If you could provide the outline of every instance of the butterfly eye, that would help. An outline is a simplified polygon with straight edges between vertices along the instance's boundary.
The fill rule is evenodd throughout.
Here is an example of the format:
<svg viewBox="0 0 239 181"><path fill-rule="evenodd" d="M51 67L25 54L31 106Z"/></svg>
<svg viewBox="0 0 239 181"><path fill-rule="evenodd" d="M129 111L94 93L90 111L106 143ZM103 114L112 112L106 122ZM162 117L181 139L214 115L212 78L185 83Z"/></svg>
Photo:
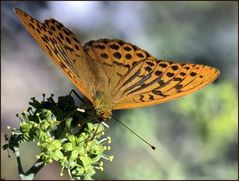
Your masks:
<svg viewBox="0 0 239 181"><path fill-rule="evenodd" d="M96 115L98 116L102 116L104 114L103 110L99 109L96 109Z"/></svg>

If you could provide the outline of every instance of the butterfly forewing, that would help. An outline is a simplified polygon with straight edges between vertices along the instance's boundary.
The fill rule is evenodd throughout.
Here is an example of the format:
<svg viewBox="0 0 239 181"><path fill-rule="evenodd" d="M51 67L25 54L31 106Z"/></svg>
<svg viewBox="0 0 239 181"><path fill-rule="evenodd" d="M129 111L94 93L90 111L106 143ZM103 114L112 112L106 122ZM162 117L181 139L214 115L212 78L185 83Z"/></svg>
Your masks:
<svg viewBox="0 0 239 181"><path fill-rule="evenodd" d="M86 55L83 50L80 43L72 32L66 28L60 23L53 19L47 20L43 23L40 22L21 10L16 8L16 13L26 28L31 34L45 52L53 61L76 86L92 103L93 101L92 96L90 95L79 74L79 60L83 61L86 59Z"/></svg>

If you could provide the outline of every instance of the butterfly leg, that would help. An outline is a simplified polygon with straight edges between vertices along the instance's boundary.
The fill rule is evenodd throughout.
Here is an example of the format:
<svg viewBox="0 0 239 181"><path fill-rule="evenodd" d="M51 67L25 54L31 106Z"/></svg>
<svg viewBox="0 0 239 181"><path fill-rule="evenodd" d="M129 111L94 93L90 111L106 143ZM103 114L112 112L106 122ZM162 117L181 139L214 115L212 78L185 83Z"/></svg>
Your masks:
<svg viewBox="0 0 239 181"><path fill-rule="evenodd" d="M9 150L9 139L7 135L4 135L5 141L8 142L7 152L8 154L9 159L11 156Z"/></svg>
<svg viewBox="0 0 239 181"><path fill-rule="evenodd" d="M87 100L81 97L80 96L74 89L72 89L69 94L70 97L73 92L77 98L82 102L81 106L85 107L83 109L86 111L84 112L88 112L92 111L92 105L90 104L89 103Z"/></svg>
<svg viewBox="0 0 239 181"><path fill-rule="evenodd" d="M69 94L71 96L72 93L74 93L77 98L84 103L86 103L84 99L80 97L78 93L73 89L72 89Z"/></svg>
<svg viewBox="0 0 239 181"><path fill-rule="evenodd" d="M100 124L99 124L98 124L92 137L90 135L87 139L83 140L86 142L91 141L94 139L95 139L96 136L101 134L107 130L109 129L109 127L106 123L101 121L101 122L98 120L96 120L100 123ZM101 124L102 124L103 124L104 128L102 131L98 132L99 127L100 125Z"/></svg>
<svg viewBox="0 0 239 181"><path fill-rule="evenodd" d="M101 134L108 129L109 129L109 126L104 122L97 119L96 119L99 123L103 124L105 129L99 132L98 133L99 126L101 124L98 124L98 126L97 126L95 131L92 137L90 136L85 140L83 141L92 141L95 137L96 136L100 134ZM72 89L69 94L70 95L70 97L73 92L77 98L81 101L84 103L82 104L87 104L85 100L78 95L80 94L76 94L78 93L73 89ZM89 112L93 110L91 109L86 109L88 108L84 109L78 108L75 110L82 112L88 112L91 113ZM89 120L93 120L89 118L86 122L85 120L83 123L80 124L83 125L88 122L89 122ZM95 115L94 117L94 112L93 115L89 114L91 118L91 115L94 120Z"/></svg>
<svg viewBox="0 0 239 181"><path fill-rule="evenodd" d="M96 136L102 133L103 132L105 132L108 128L109 130L109 126L104 122L102 120L99 125L98 123L98 125L96 130L93 136L92 141L95 137ZM100 124L102 124L104 124L102 125L106 127L101 131L98 133L97 132Z"/></svg>

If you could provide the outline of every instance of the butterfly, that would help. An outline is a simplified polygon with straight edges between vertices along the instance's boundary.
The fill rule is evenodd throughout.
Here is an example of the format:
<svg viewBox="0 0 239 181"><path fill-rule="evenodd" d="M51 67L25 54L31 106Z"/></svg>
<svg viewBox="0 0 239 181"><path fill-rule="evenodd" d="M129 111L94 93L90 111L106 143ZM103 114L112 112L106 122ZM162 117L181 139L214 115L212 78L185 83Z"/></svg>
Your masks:
<svg viewBox="0 0 239 181"><path fill-rule="evenodd" d="M195 92L213 82L219 76L220 72L215 68L207 65L178 63L165 60L159 60L135 45L118 39L102 39L90 41L82 45L80 41L77 39L76 35L59 22L54 19L45 20L43 23L32 17L20 9L16 8L16 13L23 24L44 51L72 82L79 90L93 105L96 115L103 121L110 119L112 115L112 110L135 108L154 105L170 101L175 99Z"/></svg>

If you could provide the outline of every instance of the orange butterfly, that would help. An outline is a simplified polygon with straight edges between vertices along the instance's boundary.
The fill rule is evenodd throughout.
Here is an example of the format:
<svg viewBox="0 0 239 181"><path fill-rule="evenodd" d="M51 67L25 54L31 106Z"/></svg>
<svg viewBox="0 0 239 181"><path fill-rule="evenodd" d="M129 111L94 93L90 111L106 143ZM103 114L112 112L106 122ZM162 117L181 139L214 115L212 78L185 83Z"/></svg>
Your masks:
<svg viewBox="0 0 239 181"><path fill-rule="evenodd" d="M31 34L45 52L64 73L93 105L97 116L103 120L111 119L112 110L125 109L148 106L162 103L193 93L211 83L219 76L220 72L216 69L206 65L177 63L164 60L158 60L145 51L130 43L121 40L113 39L104 39L89 41L82 46L75 35L60 23L54 19L46 20L43 24L20 9L16 8L16 13L26 28Z"/></svg>

